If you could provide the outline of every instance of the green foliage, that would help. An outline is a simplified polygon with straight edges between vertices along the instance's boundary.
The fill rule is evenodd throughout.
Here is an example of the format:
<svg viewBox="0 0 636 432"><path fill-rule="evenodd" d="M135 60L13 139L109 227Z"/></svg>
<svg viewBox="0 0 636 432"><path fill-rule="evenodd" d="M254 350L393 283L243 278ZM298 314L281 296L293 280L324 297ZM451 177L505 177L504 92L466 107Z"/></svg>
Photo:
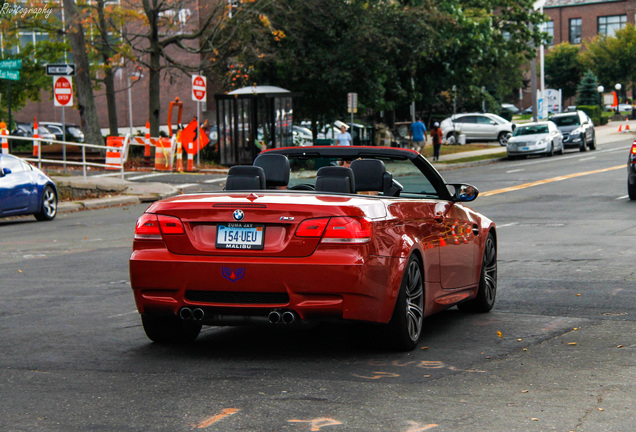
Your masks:
<svg viewBox="0 0 636 432"><path fill-rule="evenodd" d="M592 71L588 70L584 75L583 78L577 88L577 92L576 105L599 105L598 81L596 75Z"/></svg>
<svg viewBox="0 0 636 432"><path fill-rule="evenodd" d="M576 108L585 112L592 120L595 126L600 126L598 125L607 124L602 122L603 119L601 107L598 104L594 105L580 105Z"/></svg>
<svg viewBox="0 0 636 432"><path fill-rule="evenodd" d="M584 65L595 72L600 82L606 89L613 88L616 83L623 83L623 88L636 82L636 70L633 66L633 59L636 58L636 28L629 23L626 27L617 31L614 37L609 37L601 35L596 37L591 41L585 43L586 49L582 55Z"/></svg>
<svg viewBox="0 0 636 432"><path fill-rule="evenodd" d="M580 48L567 42L565 42L553 47L546 53L544 67L546 84L551 88L562 90L564 99L573 97L576 93L578 84L583 74L583 69L580 56Z"/></svg>

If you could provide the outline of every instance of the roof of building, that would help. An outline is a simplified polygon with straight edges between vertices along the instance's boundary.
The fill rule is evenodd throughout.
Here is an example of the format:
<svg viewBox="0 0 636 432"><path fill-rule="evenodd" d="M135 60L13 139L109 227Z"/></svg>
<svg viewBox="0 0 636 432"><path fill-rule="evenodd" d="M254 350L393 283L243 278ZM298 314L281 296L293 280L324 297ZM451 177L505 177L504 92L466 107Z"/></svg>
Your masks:
<svg viewBox="0 0 636 432"><path fill-rule="evenodd" d="M625 0L545 0L544 8L552 8L561 7L576 6L592 4L605 3L623 1Z"/></svg>

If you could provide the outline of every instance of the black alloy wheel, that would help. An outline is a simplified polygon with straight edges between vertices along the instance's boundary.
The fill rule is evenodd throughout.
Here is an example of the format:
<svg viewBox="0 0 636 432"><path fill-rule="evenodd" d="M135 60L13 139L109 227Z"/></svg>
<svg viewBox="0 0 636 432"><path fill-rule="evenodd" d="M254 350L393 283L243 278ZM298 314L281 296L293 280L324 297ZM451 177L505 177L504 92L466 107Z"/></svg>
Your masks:
<svg viewBox="0 0 636 432"><path fill-rule="evenodd" d="M424 313L424 289L422 269L419 258L415 255L411 255L407 264L403 277L395 308L391 320L388 325L388 332L389 342L395 349L406 351L412 350L417 346L422 332Z"/></svg>
<svg viewBox="0 0 636 432"><path fill-rule="evenodd" d="M495 241L493 235L489 234L486 241L482 263L479 285L476 297L468 301L459 304L458 309L465 312L474 312L485 313L490 311L493 307L495 303L497 287L497 254Z"/></svg>

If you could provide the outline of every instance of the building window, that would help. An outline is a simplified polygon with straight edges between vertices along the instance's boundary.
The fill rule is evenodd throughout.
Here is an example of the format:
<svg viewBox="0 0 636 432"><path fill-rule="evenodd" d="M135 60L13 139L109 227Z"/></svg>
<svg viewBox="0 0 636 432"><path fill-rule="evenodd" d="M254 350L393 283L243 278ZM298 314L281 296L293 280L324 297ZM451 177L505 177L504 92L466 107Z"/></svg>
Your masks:
<svg viewBox="0 0 636 432"><path fill-rule="evenodd" d="M606 36L610 37L614 36L616 31L621 29L625 27L627 23L627 15L618 15L616 16L610 16L598 17L598 33Z"/></svg>
<svg viewBox="0 0 636 432"><path fill-rule="evenodd" d="M547 43L548 45L552 46L554 43L554 21L551 21L544 23L544 26L543 31L548 34Z"/></svg>
<svg viewBox="0 0 636 432"><path fill-rule="evenodd" d="M572 44L580 44L582 41L582 18L569 19L569 42Z"/></svg>

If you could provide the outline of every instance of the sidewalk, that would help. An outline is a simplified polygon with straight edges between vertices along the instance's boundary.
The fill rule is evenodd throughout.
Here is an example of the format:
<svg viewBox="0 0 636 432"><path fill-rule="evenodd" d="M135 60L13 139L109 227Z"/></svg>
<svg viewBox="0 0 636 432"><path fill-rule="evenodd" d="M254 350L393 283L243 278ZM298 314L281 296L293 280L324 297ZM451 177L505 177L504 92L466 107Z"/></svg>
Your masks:
<svg viewBox="0 0 636 432"><path fill-rule="evenodd" d="M60 202L58 206L58 212L67 212L104 207L136 204L155 201L180 194L178 189L171 185L163 183L146 183L123 181L118 177L92 176L85 180L81 175L72 177L52 177L59 189L70 188L81 196L92 193L112 192L112 196L108 196L100 198L78 198L77 200ZM492 148L447 154L443 154L443 147L439 162L448 162L469 157L500 154L505 151L505 147L493 144ZM620 136L626 134L636 134L636 121L632 121L635 127L624 133L626 122L611 122L603 126L596 127L597 138L606 138L613 135ZM491 163L498 158L494 157L478 161L458 164L462 166L486 164ZM459 166L452 163L436 163L430 162L439 170L449 169ZM617 132L620 125L624 132ZM218 169L213 172L219 174Z"/></svg>

